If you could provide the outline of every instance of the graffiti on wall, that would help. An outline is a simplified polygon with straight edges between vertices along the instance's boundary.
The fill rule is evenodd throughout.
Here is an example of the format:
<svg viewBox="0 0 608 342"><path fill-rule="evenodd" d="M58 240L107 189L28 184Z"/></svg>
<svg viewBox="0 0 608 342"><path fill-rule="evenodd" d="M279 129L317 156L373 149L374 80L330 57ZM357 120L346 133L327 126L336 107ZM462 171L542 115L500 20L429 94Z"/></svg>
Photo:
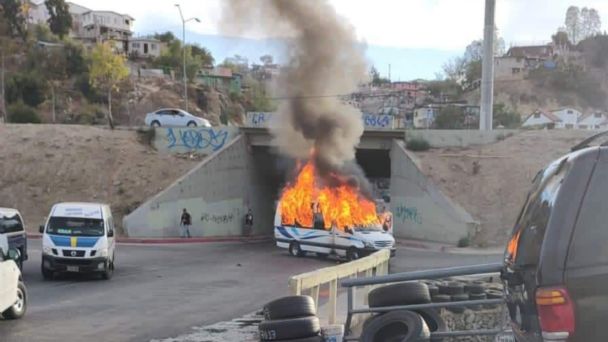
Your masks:
<svg viewBox="0 0 608 342"><path fill-rule="evenodd" d="M374 129L393 129L393 116L389 115L383 115L363 114L363 120L365 128Z"/></svg>
<svg viewBox="0 0 608 342"><path fill-rule="evenodd" d="M229 140L230 132L224 128L206 127L202 127L198 128L166 128L167 149L183 148L189 150L195 150L199 151L206 150L214 152L222 148Z"/></svg>
<svg viewBox="0 0 608 342"><path fill-rule="evenodd" d="M422 217L417 208L415 207L409 207L404 204L399 204L395 209L394 216L402 223L409 221L418 224L422 224Z"/></svg>
<svg viewBox="0 0 608 342"><path fill-rule="evenodd" d="M271 112L248 112L247 115L246 122L246 126L253 127L268 127L269 123L272 119L275 113Z"/></svg>
<svg viewBox="0 0 608 342"><path fill-rule="evenodd" d="M201 221L204 225L206 223L223 224L227 224L232 223L235 219L235 215L234 213L226 214L217 214L203 213L201 216Z"/></svg>

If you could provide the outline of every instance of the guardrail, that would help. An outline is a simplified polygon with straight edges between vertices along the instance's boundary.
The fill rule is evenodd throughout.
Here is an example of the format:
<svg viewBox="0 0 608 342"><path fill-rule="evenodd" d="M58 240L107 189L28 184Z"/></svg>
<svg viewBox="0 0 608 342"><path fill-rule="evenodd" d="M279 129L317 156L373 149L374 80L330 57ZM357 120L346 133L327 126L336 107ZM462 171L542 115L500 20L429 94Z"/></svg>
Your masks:
<svg viewBox="0 0 608 342"><path fill-rule="evenodd" d="M504 304L504 298L500 299L473 300L445 303L435 303L372 308L355 308L355 288L361 286L368 288L373 285L377 285L408 281L412 281L426 279L436 279L449 277L499 273L504 266L500 263L488 264L449 268L409 272L357 279L348 279L341 282L342 287L346 287L348 291L347 305L348 309L347 317L345 327L345 336L344 341L358 341L359 338L347 336L352 333L350 328L353 315L357 314L376 313L398 310L411 310L431 308L450 307L457 307L490 304ZM482 330L458 331L431 333L431 339L438 338L461 336L482 335L496 335L502 332L502 329L486 329ZM502 317L506 317L504 311Z"/></svg>
<svg viewBox="0 0 608 342"><path fill-rule="evenodd" d="M328 324L335 324L336 320L338 288L338 280L345 278L356 278L360 273L364 273L366 277L381 276L388 274L388 268L390 256L390 250L387 249L376 252L366 257L353 261L335 266L323 268L318 270L290 277L289 282L290 293L293 295L300 295L306 291L310 291L310 295L314 299L317 309L319 304L318 300L320 287L329 283ZM366 291L365 298L371 287L366 287L364 291Z"/></svg>

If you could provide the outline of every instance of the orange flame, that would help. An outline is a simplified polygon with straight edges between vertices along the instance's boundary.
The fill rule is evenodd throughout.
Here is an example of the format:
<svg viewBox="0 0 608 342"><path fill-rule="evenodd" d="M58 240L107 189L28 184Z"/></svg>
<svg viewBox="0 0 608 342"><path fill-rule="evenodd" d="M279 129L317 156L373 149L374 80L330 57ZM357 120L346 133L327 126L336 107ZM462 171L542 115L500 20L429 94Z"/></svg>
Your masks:
<svg viewBox="0 0 608 342"><path fill-rule="evenodd" d="M344 181L336 187L321 186L317 183L316 172L313 162L308 162L300 171L294 183L287 185L284 189L279 202L281 213L282 224L292 226L313 227L313 203L317 204L324 218L324 227L329 230L334 222L339 229L377 225L379 224L375 203L361 196L358 189L348 184Z"/></svg>
<svg viewBox="0 0 608 342"><path fill-rule="evenodd" d="M515 261L515 260L517 256L519 240L521 233L521 229L512 237L507 246L507 256L510 260L511 261Z"/></svg>

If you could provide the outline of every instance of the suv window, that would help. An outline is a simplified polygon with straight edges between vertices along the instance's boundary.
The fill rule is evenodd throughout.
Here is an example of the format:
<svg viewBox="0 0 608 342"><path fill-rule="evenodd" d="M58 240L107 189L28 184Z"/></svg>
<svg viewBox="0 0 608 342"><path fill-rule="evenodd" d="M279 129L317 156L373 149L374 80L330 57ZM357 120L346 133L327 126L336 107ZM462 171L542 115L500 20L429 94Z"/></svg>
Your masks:
<svg viewBox="0 0 608 342"><path fill-rule="evenodd" d="M597 164L595 169L580 210L572 240L569 248L567 266L570 267L579 267L608 264L608 210L606 210L606 196L608 193L608 160L603 153L602 158Z"/></svg>
<svg viewBox="0 0 608 342"><path fill-rule="evenodd" d="M511 239L509 243L506 257L510 262L514 262L517 266L536 265L538 261L541 247L545 233L555 202L563 181L570 167L570 163L565 158L551 164L537 175L534 180L532 189L516 223Z"/></svg>
<svg viewBox="0 0 608 342"><path fill-rule="evenodd" d="M7 233L19 232L24 230L23 224L21 219L18 215L10 216L4 216L0 215L0 232Z"/></svg>

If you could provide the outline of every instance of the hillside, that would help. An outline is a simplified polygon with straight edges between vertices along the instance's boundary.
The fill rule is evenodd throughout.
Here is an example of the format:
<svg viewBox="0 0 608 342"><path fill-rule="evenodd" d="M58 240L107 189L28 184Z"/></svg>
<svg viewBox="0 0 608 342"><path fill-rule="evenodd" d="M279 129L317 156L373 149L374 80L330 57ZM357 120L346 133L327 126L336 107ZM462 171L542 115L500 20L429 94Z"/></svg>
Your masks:
<svg viewBox="0 0 608 342"><path fill-rule="evenodd" d="M480 230L474 239L474 244L484 246L502 245L507 239L527 194L533 178L539 170L551 161L568 152L571 147L594 133L582 131L541 130L523 132L494 144L468 148L443 148L417 153L423 165L423 170L440 188L443 192L457 202L482 224ZM474 172L476 162L479 166L477 174Z"/></svg>
<svg viewBox="0 0 608 342"><path fill-rule="evenodd" d="M121 224L123 215L134 209L146 199L167 186L193 167L198 161L159 154L149 146L142 142L135 131L118 130L112 131L102 128L89 126L47 125L0 125L0 181L0 206L15 207L21 211L27 224L28 231L35 232L47 214L52 204L61 201L84 201L105 202L111 204L117 223Z"/></svg>

